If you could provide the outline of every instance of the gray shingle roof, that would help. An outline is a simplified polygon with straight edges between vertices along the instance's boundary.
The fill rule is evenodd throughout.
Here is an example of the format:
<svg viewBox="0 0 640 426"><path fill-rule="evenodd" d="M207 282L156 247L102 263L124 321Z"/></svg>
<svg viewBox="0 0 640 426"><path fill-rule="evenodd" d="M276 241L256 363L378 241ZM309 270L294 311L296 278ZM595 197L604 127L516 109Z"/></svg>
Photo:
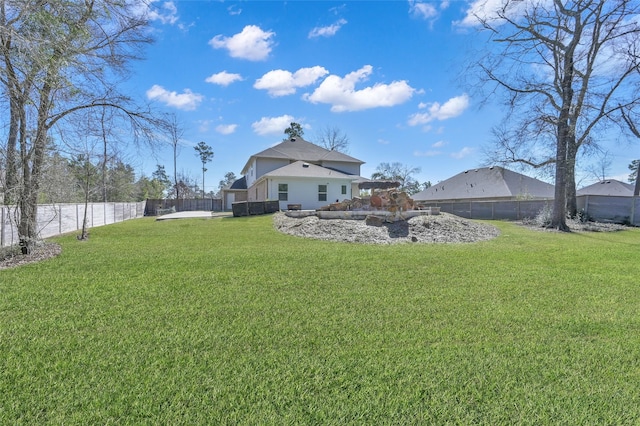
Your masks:
<svg viewBox="0 0 640 426"><path fill-rule="evenodd" d="M246 190L247 188L246 177L244 176L234 181L227 189L232 190Z"/></svg>
<svg viewBox="0 0 640 426"><path fill-rule="evenodd" d="M602 181L592 184L577 191L577 195L590 195L613 196L633 196L634 189L634 185L616 180L612 179Z"/></svg>
<svg viewBox="0 0 640 426"><path fill-rule="evenodd" d="M325 161L329 162L344 162L362 164L365 162L340 152L329 150L298 137L294 138L286 139L274 146L264 150L251 156L243 169L242 173L244 173L254 158L267 158L286 159L292 161L304 161L318 163Z"/></svg>
<svg viewBox="0 0 640 426"><path fill-rule="evenodd" d="M491 167L468 170L458 174L412 196L415 201L428 201L470 199L513 199L517 198L530 199L554 198L554 186L545 182L499 167Z"/></svg>

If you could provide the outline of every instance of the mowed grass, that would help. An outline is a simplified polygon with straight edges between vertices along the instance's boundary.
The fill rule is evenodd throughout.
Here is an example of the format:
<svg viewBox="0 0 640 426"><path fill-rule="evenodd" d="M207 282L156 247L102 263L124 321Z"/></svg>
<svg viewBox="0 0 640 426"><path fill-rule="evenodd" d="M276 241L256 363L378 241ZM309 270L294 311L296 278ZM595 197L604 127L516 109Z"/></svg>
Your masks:
<svg viewBox="0 0 640 426"><path fill-rule="evenodd" d="M493 223L503 231L497 240L473 244L372 246L311 240L282 235L273 229L271 216L226 219L157 221L149 218L93 229L89 241L79 243L73 234L56 240L64 247L61 257L37 264L0 272L0 424L427 424L640 424L640 229L615 233L563 234L532 231L507 222Z"/></svg>

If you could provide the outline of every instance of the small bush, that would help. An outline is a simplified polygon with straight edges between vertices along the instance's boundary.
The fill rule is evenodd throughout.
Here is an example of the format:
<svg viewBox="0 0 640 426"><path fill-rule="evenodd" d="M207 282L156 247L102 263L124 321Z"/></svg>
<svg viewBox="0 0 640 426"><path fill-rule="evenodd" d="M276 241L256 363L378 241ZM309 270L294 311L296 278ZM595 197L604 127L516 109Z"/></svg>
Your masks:
<svg viewBox="0 0 640 426"><path fill-rule="evenodd" d="M551 224L553 211L551 205L546 204L535 217L531 219L527 219L524 221L526 224L540 227L547 227Z"/></svg>
<svg viewBox="0 0 640 426"><path fill-rule="evenodd" d="M4 260L9 259L20 254L21 254L21 250L19 246L18 245L14 245L12 246L4 247L0 247L0 260Z"/></svg>

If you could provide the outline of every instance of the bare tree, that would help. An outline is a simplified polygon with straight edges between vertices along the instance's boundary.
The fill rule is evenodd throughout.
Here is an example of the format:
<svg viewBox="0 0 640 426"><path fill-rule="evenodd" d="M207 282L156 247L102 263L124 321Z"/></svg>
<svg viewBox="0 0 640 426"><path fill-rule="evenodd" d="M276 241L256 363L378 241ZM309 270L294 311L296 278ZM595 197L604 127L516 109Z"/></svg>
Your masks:
<svg viewBox="0 0 640 426"><path fill-rule="evenodd" d="M503 126L496 130L496 148L492 154L500 161L524 164L534 167L554 166L555 170L555 196L551 227L568 232L566 221L567 213L572 216L577 213L575 176L576 162L579 151L589 145L596 145L596 137L607 133L612 125L623 127L622 113L626 110L635 111L640 100L638 89L640 64L636 54L640 48L640 28L636 18L640 10L638 3L624 0L598 0L530 2L526 1L504 0L496 10L485 9L483 16L475 16L483 29L489 32L492 45L477 64L488 87L503 91L508 112Z"/></svg>
<svg viewBox="0 0 640 426"><path fill-rule="evenodd" d="M140 3L132 0L76 1L53 0L49 1L35 0L14 1L0 0L0 80L9 104L9 127L7 143L8 161L6 176L8 201L16 200L20 214L18 232L23 254L29 253L37 240L36 215L48 134L54 126L64 126L67 119L79 111L95 108L108 108L130 123L134 140L143 137L151 142L154 138L154 130L159 123L149 110L136 107L132 100L117 91L118 79L125 77L129 61L138 57L139 49L151 41L146 31L147 21L139 12Z"/></svg>
<svg viewBox="0 0 640 426"><path fill-rule="evenodd" d="M600 181L606 180L609 174L612 162L611 154L607 151L606 151L600 155L595 163L590 164L586 169L586 172L592 177Z"/></svg>
<svg viewBox="0 0 640 426"><path fill-rule="evenodd" d="M178 184L177 159L179 153L180 143L182 137L184 133L184 129L178 120L175 114L171 114L166 121L167 125L167 129L166 130L169 135L171 146L172 144L173 156L173 165L174 187L175 199L181 199L180 189L182 188Z"/></svg>
<svg viewBox="0 0 640 426"><path fill-rule="evenodd" d="M336 151L344 153L348 153L349 143L349 137L336 126L325 126L320 132L317 138L316 144L332 151Z"/></svg>
<svg viewBox="0 0 640 426"><path fill-rule="evenodd" d="M412 176L415 174L420 172L422 168L409 166L398 162L390 163L383 162L376 167L376 171L372 174L371 179L397 181L399 184L399 190L406 191L409 195L421 191L421 186L417 180Z"/></svg>

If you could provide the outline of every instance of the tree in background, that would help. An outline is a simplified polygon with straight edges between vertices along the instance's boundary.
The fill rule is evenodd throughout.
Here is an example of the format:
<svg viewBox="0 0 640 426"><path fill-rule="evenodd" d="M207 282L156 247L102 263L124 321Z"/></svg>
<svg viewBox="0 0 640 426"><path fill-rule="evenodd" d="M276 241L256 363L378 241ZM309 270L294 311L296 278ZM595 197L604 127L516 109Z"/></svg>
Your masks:
<svg viewBox="0 0 640 426"><path fill-rule="evenodd" d="M476 64L486 86L492 94L498 89L504 91L507 113L502 126L496 129L495 149L490 155L495 162L526 164L535 168L548 166L555 167L555 194L550 227L567 232L566 217L577 214L575 172L578 152L589 145L595 146L597 140L615 125L625 131L623 115L632 115L639 105L640 64L638 54L640 47L640 26L637 19L640 7L637 2L618 0L600 0L528 2L517 0L505 0L496 6L484 8L476 18L483 30L488 31L491 45Z"/></svg>
<svg viewBox="0 0 640 426"><path fill-rule="evenodd" d="M123 161L116 159L106 168L108 175L106 179L105 178L107 189L107 201L117 201L128 202L135 201L137 196L137 189L135 183L135 172L132 166L123 162Z"/></svg>
<svg viewBox="0 0 640 426"><path fill-rule="evenodd" d="M421 189L421 184L412 176L415 174L420 172L422 168L408 166L398 162L390 163L383 162L376 167L376 171L372 174L371 179L378 180L386 180L398 182L400 185L398 189L406 192L410 195L419 192Z"/></svg>
<svg viewBox="0 0 640 426"><path fill-rule="evenodd" d="M55 203L76 203L81 202L83 198L79 192L76 177L70 167L69 163L69 159L61 155L58 150L49 149L43 167L43 180L39 196L38 203L52 204Z"/></svg>
<svg viewBox="0 0 640 426"><path fill-rule="evenodd" d="M599 181L604 181L610 173L610 169L612 162L611 156L609 152L606 151L599 156L595 162L586 167L586 171L588 174Z"/></svg>
<svg viewBox="0 0 640 426"><path fill-rule="evenodd" d="M321 131L317 139L316 144L328 150L341 152L347 154L349 149L349 137L336 126L326 126Z"/></svg>
<svg viewBox="0 0 640 426"><path fill-rule="evenodd" d="M290 138L298 137L302 138L304 134L304 131L302 127L299 123L295 122L291 122L289 127L283 131Z"/></svg>
<svg viewBox="0 0 640 426"><path fill-rule="evenodd" d="M83 222L80 236L77 239L84 240L88 239L88 232L87 219L88 205L91 195L96 193L96 189L98 188L99 176L99 168L91 162L89 155L85 154L80 154L69 161L69 166L77 181L79 187L83 195L84 209Z"/></svg>
<svg viewBox="0 0 640 426"><path fill-rule="evenodd" d="M49 132L56 126L64 126L67 119L82 110L105 107L118 112L121 122L129 121L132 141L142 137L151 144L159 121L148 109L136 107L130 98L118 92L116 84L128 71L127 65L143 45L150 42L146 17L141 15L139 2L132 0L74 1L53 0L45 2L35 1L3 2L0 11L0 84L4 87L0 92L10 110L2 112L7 120L7 131L5 183L5 202L16 202L19 211L18 238L23 254L29 254L37 241L37 203L41 188Z"/></svg>
<svg viewBox="0 0 640 426"><path fill-rule="evenodd" d="M183 199L192 199L197 197L197 191L193 188L199 188L195 178L192 177L189 173L182 171L183 172L178 172L177 177L178 184L172 186L170 193L168 194L168 198ZM177 198L177 193L179 193L179 198Z"/></svg>
<svg viewBox="0 0 640 426"><path fill-rule="evenodd" d="M202 163L202 198L205 199L205 172L207 171L206 164L212 160L214 156L214 152L212 151L210 146L205 143L206 142L201 141L196 145L195 149Z"/></svg>
<svg viewBox="0 0 640 426"><path fill-rule="evenodd" d="M164 165L159 165L158 163L156 170L152 174L152 181L156 181L161 185L160 188L162 189L161 194L159 198L164 198L164 194L168 193L170 189L172 184L166 172Z"/></svg>
<svg viewBox="0 0 640 426"><path fill-rule="evenodd" d="M219 181L218 189L218 193L219 192L223 189L233 184L237 179L236 175L232 172L228 172L224 175L224 179Z"/></svg>
<svg viewBox="0 0 640 426"><path fill-rule="evenodd" d="M159 180L152 178L151 179L143 175L138 180L136 183L136 201L143 201L149 199L163 199L165 194L165 190L166 186L162 184Z"/></svg>
<svg viewBox="0 0 640 426"><path fill-rule="evenodd" d="M166 129L172 146L173 154L173 165L174 187L173 193L175 194L175 199L181 199L180 186L178 186L177 158L179 153L180 141L183 135L184 130L177 118L176 114L171 114L166 121L167 125Z"/></svg>

